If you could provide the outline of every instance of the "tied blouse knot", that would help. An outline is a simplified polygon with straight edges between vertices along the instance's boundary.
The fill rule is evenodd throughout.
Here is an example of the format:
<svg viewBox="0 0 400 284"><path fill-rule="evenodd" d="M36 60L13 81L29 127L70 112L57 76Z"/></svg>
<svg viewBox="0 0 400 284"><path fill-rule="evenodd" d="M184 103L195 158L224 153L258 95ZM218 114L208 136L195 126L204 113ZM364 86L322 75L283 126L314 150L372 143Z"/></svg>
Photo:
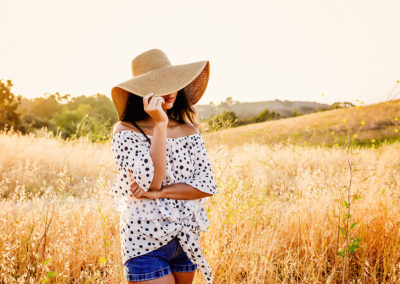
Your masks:
<svg viewBox="0 0 400 284"><path fill-rule="evenodd" d="M134 197L130 190L129 168L135 181L144 191L148 191L154 176L154 167L150 153L150 145L142 133L129 130L123 130L114 134L111 144L111 150L119 171L117 178L109 192L114 198L117 210L120 216L121 255L124 263L131 258L145 254L166 244L176 237L190 260L197 265L207 283L211 284L213 279L211 270L200 248L200 233L207 230L210 223L203 206L209 197L190 200L177 200L168 198L150 199L138 199ZM167 138L166 153L167 153L166 174L162 182L163 186L176 183L186 183L201 191L212 194L219 194L211 165L206 150L204 141L200 133L174 138Z"/></svg>

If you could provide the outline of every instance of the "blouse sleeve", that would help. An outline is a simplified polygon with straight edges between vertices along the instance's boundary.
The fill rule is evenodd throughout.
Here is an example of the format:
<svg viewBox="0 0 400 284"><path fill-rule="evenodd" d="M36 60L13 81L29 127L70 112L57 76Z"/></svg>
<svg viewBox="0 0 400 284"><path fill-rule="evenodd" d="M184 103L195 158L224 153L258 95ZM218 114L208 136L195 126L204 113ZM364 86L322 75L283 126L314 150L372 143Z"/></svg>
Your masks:
<svg viewBox="0 0 400 284"><path fill-rule="evenodd" d="M192 147L190 151L191 158L193 162L194 168L194 172L191 178L183 182L192 186L201 191L212 194L218 194L218 190L213 171L205 146L205 143L200 133L199 134L192 136Z"/></svg>
<svg viewBox="0 0 400 284"><path fill-rule="evenodd" d="M121 131L114 134L111 146L112 153L119 171L127 181L130 181L128 169L130 170L135 181L144 191L148 191L153 180L154 174L154 167L150 152L148 145L130 131ZM127 190L122 190L122 196L128 194Z"/></svg>

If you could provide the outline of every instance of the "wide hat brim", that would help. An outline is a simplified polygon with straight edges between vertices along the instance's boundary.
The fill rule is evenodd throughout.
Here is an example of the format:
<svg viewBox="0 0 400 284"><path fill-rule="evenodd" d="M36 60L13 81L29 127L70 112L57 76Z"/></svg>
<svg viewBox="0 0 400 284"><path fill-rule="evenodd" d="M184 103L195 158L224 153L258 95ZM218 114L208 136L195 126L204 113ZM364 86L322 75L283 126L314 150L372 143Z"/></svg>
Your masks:
<svg viewBox="0 0 400 284"><path fill-rule="evenodd" d="M120 121L125 108L130 93L138 96L143 97L151 92L156 96L164 96L175 92L184 89L189 101L189 104L193 105L197 103L204 93L208 83L209 77L209 60L179 65L168 65L148 72L134 77L117 85L112 88L111 93L113 102L117 110Z"/></svg>

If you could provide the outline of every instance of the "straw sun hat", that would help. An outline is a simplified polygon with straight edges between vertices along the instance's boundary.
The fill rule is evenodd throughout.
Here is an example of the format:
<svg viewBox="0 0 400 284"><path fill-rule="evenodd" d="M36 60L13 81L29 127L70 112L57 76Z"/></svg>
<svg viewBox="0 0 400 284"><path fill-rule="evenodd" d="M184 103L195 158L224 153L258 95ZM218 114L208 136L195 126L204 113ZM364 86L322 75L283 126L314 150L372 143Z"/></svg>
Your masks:
<svg viewBox="0 0 400 284"><path fill-rule="evenodd" d="M133 78L123 82L113 87L111 91L113 102L118 112L119 120L121 120L130 93L142 97L151 92L156 96L164 96L175 92L184 89L189 101L189 104L194 105L200 100L206 89L209 77L209 60L195 62L179 65L172 65L164 52L159 49L152 49L144 52L135 57L131 63Z"/></svg>

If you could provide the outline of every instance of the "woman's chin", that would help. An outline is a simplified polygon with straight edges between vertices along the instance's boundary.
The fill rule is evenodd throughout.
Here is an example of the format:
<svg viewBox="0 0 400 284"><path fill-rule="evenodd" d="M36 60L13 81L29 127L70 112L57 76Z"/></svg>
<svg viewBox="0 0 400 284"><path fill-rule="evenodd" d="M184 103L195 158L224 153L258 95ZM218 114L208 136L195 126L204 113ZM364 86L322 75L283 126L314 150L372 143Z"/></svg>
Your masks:
<svg viewBox="0 0 400 284"><path fill-rule="evenodd" d="M171 109L173 107L173 103L168 103L164 105L163 104L163 109Z"/></svg>

